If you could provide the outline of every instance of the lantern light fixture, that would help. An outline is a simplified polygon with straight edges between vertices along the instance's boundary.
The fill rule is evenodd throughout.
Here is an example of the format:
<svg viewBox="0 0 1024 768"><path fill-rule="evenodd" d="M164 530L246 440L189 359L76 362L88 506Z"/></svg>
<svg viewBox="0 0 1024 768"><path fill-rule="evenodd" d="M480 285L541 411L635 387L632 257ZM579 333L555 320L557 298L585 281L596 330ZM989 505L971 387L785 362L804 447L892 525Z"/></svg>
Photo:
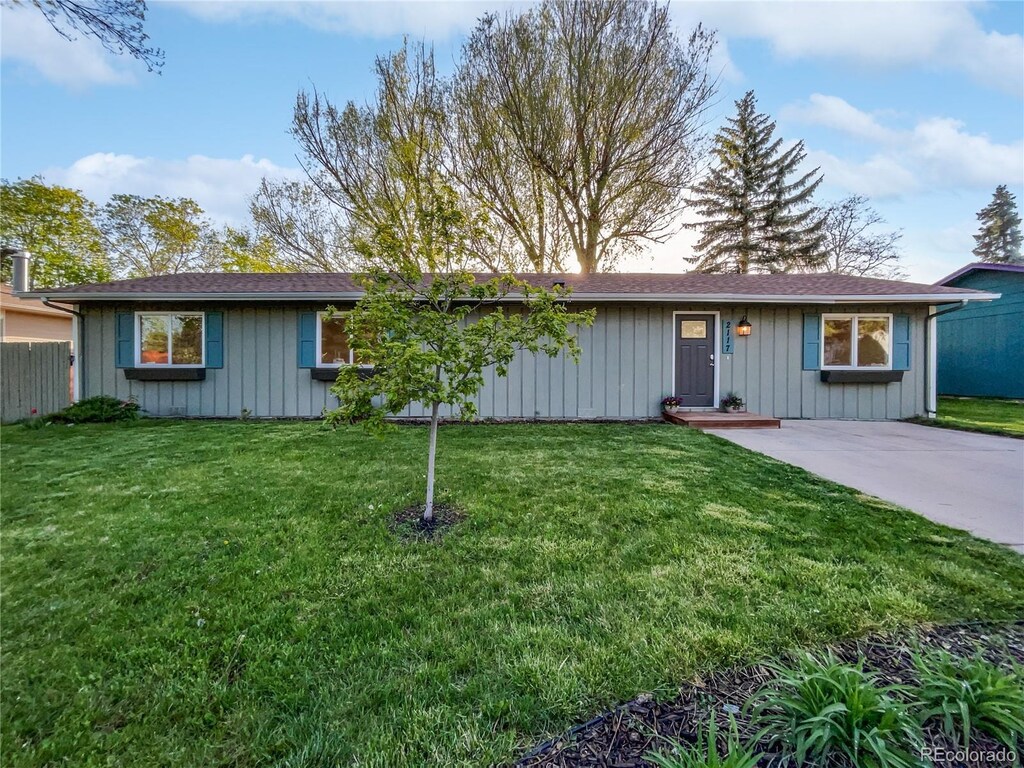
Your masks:
<svg viewBox="0 0 1024 768"><path fill-rule="evenodd" d="M738 324L736 331L738 336L751 336L752 326L750 322L749 323L745 314Z"/></svg>

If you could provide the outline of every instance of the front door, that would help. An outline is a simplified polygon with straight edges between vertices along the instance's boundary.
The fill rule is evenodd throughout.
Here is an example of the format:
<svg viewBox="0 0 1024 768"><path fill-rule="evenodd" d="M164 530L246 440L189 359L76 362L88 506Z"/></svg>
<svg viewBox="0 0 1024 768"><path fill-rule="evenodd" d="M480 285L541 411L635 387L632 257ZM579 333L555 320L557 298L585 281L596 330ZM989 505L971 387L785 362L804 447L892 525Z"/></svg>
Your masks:
<svg viewBox="0 0 1024 768"><path fill-rule="evenodd" d="M715 322L715 315L677 315L675 317L676 350L675 355L675 393L682 401L683 407L705 407L714 406L714 367L716 363Z"/></svg>

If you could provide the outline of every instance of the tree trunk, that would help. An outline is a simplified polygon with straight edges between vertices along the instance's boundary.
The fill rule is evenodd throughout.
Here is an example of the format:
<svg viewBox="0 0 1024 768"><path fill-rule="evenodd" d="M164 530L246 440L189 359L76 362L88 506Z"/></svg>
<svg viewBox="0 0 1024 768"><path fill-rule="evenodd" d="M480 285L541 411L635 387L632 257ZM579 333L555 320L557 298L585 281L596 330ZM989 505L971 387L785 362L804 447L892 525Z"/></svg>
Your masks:
<svg viewBox="0 0 1024 768"><path fill-rule="evenodd" d="M432 405L429 444L426 495L426 499L425 508L423 516L424 521L428 522L433 519L433 506L437 431L438 427L439 403L435 401Z"/></svg>

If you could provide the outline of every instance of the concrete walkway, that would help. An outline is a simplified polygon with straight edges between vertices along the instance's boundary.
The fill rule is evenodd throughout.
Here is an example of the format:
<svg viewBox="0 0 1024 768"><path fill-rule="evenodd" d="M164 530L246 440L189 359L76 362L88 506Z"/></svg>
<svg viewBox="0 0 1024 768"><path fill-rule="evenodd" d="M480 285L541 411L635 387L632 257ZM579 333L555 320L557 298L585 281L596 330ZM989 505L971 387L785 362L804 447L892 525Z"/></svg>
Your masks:
<svg viewBox="0 0 1024 768"><path fill-rule="evenodd" d="M706 430L730 441L914 511L940 523L959 528L1024 552L1024 440L902 423L824 420L784 420L780 430Z"/></svg>

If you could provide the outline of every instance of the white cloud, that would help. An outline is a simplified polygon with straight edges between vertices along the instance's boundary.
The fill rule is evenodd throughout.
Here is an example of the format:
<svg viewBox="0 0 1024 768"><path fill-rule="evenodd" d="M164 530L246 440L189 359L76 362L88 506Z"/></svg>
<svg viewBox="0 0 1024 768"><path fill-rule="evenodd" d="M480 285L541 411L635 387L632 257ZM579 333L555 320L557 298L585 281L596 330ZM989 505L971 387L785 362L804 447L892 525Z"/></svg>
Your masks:
<svg viewBox="0 0 1024 768"><path fill-rule="evenodd" d="M827 184L853 193L875 198L897 197L917 191L921 188L921 183L912 171L904 167L897 159L883 155L876 155L862 162L845 160L825 151L809 150L805 162L810 167L820 167Z"/></svg>
<svg viewBox="0 0 1024 768"><path fill-rule="evenodd" d="M53 29L40 11L30 5L9 7L5 4L0 9L2 23L0 52L4 60L27 64L52 82L74 88L83 88L94 85L116 85L134 82L137 65L128 57L116 57L105 50L96 39L80 34L70 42Z"/></svg>
<svg viewBox="0 0 1024 768"><path fill-rule="evenodd" d="M1024 36L984 30L975 13L980 4L965 2L744 2L688 3L680 7L677 17L690 23L700 19L730 39L749 38L766 40L779 57L797 60L806 59L831 60L877 70L891 70L920 67L932 70L962 72L982 85L1015 94L1024 95Z"/></svg>
<svg viewBox="0 0 1024 768"><path fill-rule="evenodd" d="M816 94L811 95L807 103L785 106L781 112L783 119L815 124L835 129L866 140L877 142L891 142L895 137L895 132L881 125L875 117L854 107L839 97Z"/></svg>
<svg viewBox="0 0 1024 768"><path fill-rule="evenodd" d="M1002 183L1018 185L1024 182L1024 141L1007 144L997 144L984 135L973 135L964 131L962 122L952 118L927 118L916 125L907 141L906 153L925 168L929 182L944 186L992 186Z"/></svg>
<svg viewBox="0 0 1024 768"><path fill-rule="evenodd" d="M822 167L827 183L849 191L874 197L898 196L922 189L950 189L962 187L993 187L999 184L1024 184L1024 142L999 143L984 134L972 134L966 131L962 122L946 117L926 117L908 129L889 128L873 116L837 97L813 94L807 103L787 106L781 113L788 119L824 126L844 133L872 145L871 157L863 161L849 161L823 151L809 150L807 162Z"/></svg>
<svg viewBox="0 0 1024 768"><path fill-rule="evenodd" d="M277 0L221 0L214 2L205 0L201 2L183 2L176 6L196 17L210 22L249 22L271 18L291 20L322 31L378 38L405 34L440 41L468 32L475 26L477 18L489 11L502 11L514 5L509 2L441 2L429 0L407 0L400 2L281 2Z"/></svg>
<svg viewBox="0 0 1024 768"><path fill-rule="evenodd" d="M279 179L302 177L299 169L279 166L269 160L246 155L238 159L213 158L195 154L183 160L165 160L110 153L95 153L81 158L66 168L50 168L42 173L46 181L82 190L89 198L101 204L115 193L137 194L145 196L188 197L198 202L208 215L218 223L243 224L248 218L248 198L254 193L262 177Z"/></svg>

